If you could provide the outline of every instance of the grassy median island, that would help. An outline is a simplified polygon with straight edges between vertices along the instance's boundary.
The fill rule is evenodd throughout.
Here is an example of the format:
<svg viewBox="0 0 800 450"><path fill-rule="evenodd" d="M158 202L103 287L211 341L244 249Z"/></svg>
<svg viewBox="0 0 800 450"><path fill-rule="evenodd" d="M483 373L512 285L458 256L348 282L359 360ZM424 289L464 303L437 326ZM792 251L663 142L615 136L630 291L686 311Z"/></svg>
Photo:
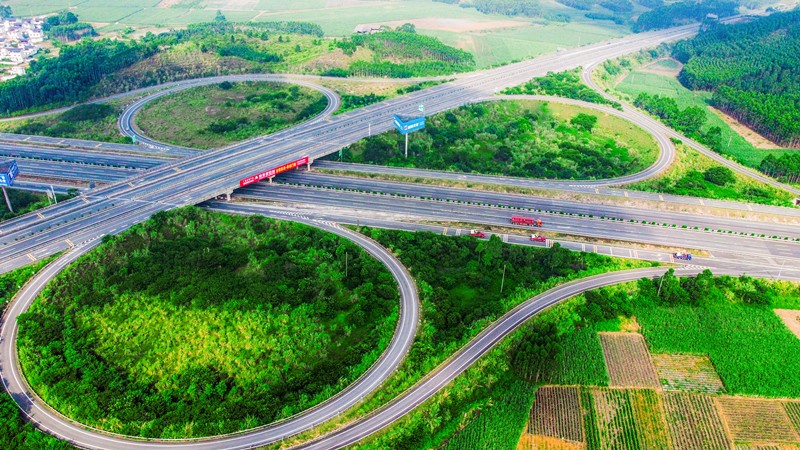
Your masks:
<svg viewBox="0 0 800 450"><path fill-rule="evenodd" d="M654 163L658 153L657 144L649 134L625 120L587 108L562 104L530 101L500 101L468 106L431 116L427 120L426 129L412 134L409 140L409 158L404 157L403 137L398 132L389 132L357 142L343 151L343 159L351 162L525 177L559 179L597 179L615 177L640 171Z"/></svg>
<svg viewBox="0 0 800 450"><path fill-rule="evenodd" d="M218 147L258 136L272 133L315 116L325 109L328 101L322 94L309 88L274 82L224 82L219 84L188 89L155 100L139 112L134 120L146 136L162 142L189 147L206 149Z"/></svg>
<svg viewBox="0 0 800 450"><path fill-rule="evenodd" d="M350 241L307 226L257 217L227 216L192 208L163 213L108 241L60 274L20 320L19 350L21 363L29 383L50 406L82 423L113 432L150 437L173 438L205 436L247 429L289 416L329 398L356 379L376 361L391 339L398 317L398 292L394 279L385 267Z"/></svg>
<svg viewBox="0 0 800 450"><path fill-rule="evenodd" d="M119 101L112 104L87 104L79 105L61 113L0 123L0 132L55 137L81 139L117 143L131 143L130 138L120 133L117 124L117 120L123 109Z"/></svg>

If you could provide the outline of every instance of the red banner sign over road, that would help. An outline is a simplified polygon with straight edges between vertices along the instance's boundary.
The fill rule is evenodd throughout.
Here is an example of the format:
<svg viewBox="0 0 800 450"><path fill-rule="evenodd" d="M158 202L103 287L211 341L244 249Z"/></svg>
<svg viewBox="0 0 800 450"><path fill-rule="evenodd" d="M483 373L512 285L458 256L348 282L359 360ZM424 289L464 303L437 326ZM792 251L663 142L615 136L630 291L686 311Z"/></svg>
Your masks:
<svg viewBox="0 0 800 450"><path fill-rule="evenodd" d="M307 156L297 160L272 169L266 171L240 180L240 188L275 176L286 171L294 169L303 165L308 164L309 160L309 156Z"/></svg>

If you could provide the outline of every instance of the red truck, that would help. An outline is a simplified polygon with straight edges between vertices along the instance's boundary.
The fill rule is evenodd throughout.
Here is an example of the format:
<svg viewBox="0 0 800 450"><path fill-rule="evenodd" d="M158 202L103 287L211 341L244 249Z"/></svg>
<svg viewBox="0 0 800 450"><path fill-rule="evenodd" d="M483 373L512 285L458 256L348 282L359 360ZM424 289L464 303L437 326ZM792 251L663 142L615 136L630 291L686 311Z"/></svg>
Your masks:
<svg viewBox="0 0 800 450"><path fill-rule="evenodd" d="M542 219L537 219L519 216L512 216L511 221L512 224L524 225L531 226L542 227Z"/></svg>
<svg viewBox="0 0 800 450"><path fill-rule="evenodd" d="M469 236L473 237L484 238L486 237L485 233L482 232L478 230L473 230L470 230Z"/></svg>
<svg viewBox="0 0 800 450"><path fill-rule="evenodd" d="M547 240L547 238L543 236L541 236L537 234L532 234L530 237L530 241L539 242L546 242Z"/></svg>

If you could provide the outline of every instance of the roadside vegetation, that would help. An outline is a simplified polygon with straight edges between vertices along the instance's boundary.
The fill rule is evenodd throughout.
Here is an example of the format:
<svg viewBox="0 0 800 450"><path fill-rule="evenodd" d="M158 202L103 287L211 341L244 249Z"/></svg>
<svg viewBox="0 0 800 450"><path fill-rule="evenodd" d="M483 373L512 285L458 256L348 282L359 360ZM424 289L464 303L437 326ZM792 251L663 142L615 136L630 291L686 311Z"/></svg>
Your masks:
<svg viewBox="0 0 800 450"><path fill-rule="evenodd" d="M794 196L787 192L746 177L718 164L714 161L682 143L676 142L676 157L674 162L666 171L655 178L631 184L624 186L629 189L723 200L733 200L779 206L792 206Z"/></svg>
<svg viewBox="0 0 800 450"><path fill-rule="evenodd" d="M6 190L12 205L14 212L10 212L4 199L0 199L0 221L8 220L13 218L48 206L52 204L52 200L46 194L18 189L11 189L7 188ZM58 201L67 200L74 195L70 195L56 194Z"/></svg>
<svg viewBox="0 0 800 450"><path fill-rule="evenodd" d="M67 443L59 440L37 429L30 423L26 421L18 406L4 390L0 394L0 448L7 449L30 450L48 449L57 450L74 448ZM53 259L54 257L0 275L0 316L4 312L10 301L24 284Z"/></svg>
<svg viewBox="0 0 800 450"><path fill-rule="evenodd" d="M412 273L419 288L423 319L415 342L402 367L371 397L336 421L342 423L390 401L452 355L459 348L504 313L532 296L566 281L608 271L651 266L649 262L618 259L590 253L571 252L557 245L547 249L517 246L503 243L496 235L486 241L466 236L450 237L424 232L411 233L399 231L361 228L363 232L391 250ZM435 433L453 433L463 412L469 413L465 419L474 417L475 409L485 405L486 395L508 380L499 376L509 367L502 349L482 359L477 370L471 370L446 388L433 406L414 411L385 433L359 444L357 448L393 448L404 449L437 447L431 437ZM508 406L517 410L516 421L527 414L527 407ZM519 432L510 428L512 434Z"/></svg>
<svg viewBox="0 0 800 450"><path fill-rule="evenodd" d="M327 98L313 89L281 83L265 82L224 82L219 84L188 89L154 100L137 114L136 123L146 136L162 142L195 148L208 149L222 146L254 137L272 133L318 115L327 106Z"/></svg>
<svg viewBox="0 0 800 450"><path fill-rule="evenodd" d="M502 101L468 106L428 117L426 128L409 136L409 158L404 159L403 138L397 133L389 132L357 142L343 151L343 159L350 162L538 178L567 179L593 179L614 177L640 171L653 163L658 151L655 141L644 131L619 118L604 115L600 116L590 109L561 104L525 101Z"/></svg>
<svg viewBox="0 0 800 450"><path fill-rule="evenodd" d="M116 104L87 104L79 105L63 113L0 123L0 132L31 135L80 139L118 143L131 143L131 139L118 131L117 120L122 111L121 105Z"/></svg>
<svg viewBox="0 0 800 450"><path fill-rule="evenodd" d="M450 80L430 80L401 86L395 89L389 90L385 88L376 90L378 92L372 92L359 94L341 93L341 107L335 111L334 114L339 114L356 109L371 105L396 96L406 94L431 87L448 81ZM328 82L325 84L336 84Z"/></svg>
<svg viewBox="0 0 800 450"><path fill-rule="evenodd" d="M800 309L800 287L796 284L748 278L714 277L708 270L696 278L678 279L671 270L664 276L587 292L539 314L483 358L422 407L358 448L485 448L514 450L538 445L581 442L590 449L627 444L626 448L670 448L703 433L724 443L734 441L720 423L716 429L713 420L719 416L711 398L711 410L693 409L694 423L681 424L681 412L686 400L706 400L693 392L709 383L709 376L722 378L723 391L731 395L754 395L779 398L800 398L799 379L800 343L771 308ZM651 366L649 351L655 356L686 355L681 361L707 354L710 361L699 379L695 367L680 366L671 375L686 376L675 392L664 394L653 390L658 384L646 388L609 390L620 371L633 373ZM640 331L649 346L642 361L629 355L619 366L603 352L608 344L598 333L613 332L623 342ZM774 433L773 428L764 428L761 433ZM782 435L772 434L771 439L782 439Z"/></svg>
<svg viewBox="0 0 800 450"><path fill-rule="evenodd" d="M514 95L518 94L535 95L550 95L585 101L592 103L609 105L617 109L622 109L621 105L617 102L612 101L606 98L602 95L582 82L580 77L581 67L573 70L557 73L550 72L544 77L535 78L525 84L506 89L502 94Z"/></svg>
<svg viewBox="0 0 800 450"><path fill-rule="evenodd" d="M378 262L349 241L306 226L256 217L228 216L191 208L156 214L151 220L107 241L59 275L29 312L20 317L19 357L29 383L49 405L79 422L114 432L149 437L174 438L205 436L242 430L284 418L323 401L343 389L370 367L389 343L398 318L397 287L392 275Z"/></svg>

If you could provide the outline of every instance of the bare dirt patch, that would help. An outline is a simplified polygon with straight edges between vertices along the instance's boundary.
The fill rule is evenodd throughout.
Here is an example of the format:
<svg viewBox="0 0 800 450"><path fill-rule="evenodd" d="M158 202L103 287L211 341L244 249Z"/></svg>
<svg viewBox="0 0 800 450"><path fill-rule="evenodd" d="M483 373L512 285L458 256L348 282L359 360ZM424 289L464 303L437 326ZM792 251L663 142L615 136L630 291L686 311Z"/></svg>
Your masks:
<svg viewBox="0 0 800 450"><path fill-rule="evenodd" d="M528 433L572 442L578 444L584 442L584 438L579 387L545 386L537 390L528 427Z"/></svg>
<svg viewBox="0 0 800 450"><path fill-rule="evenodd" d="M581 450L586 447L582 445L552 437L524 434L531 437L524 443L530 446L524 447L518 446L517 450ZM523 444L522 439L519 444Z"/></svg>
<svg viewBox="0 0 800 450"><path fill-rule="evenodd" d="M652 359L661 384L664 389L670 391L688 391L710 393L721 393L725 391L724 386L712 364L707 356L668 354L654 354Z"/></svg>
<svg viewBox="0 0 800 450"><path fill-rule="evenodd" d="M799 338L800 338L800 310L795 310L775 309L774 311L783 321L786 325L789 330Z"/></svg>
<svg viewBox="0 0 800 450"><path fill-rule="evenodd" d="M772 142L762 135L748 127L722 111L710 106L709 107L710 110L724 121L738 134L755 147L761 149L778 149L783 148Z"/></svg>
<svg viewBox="0 0 800 450"><path fill-rule="evenodd" d="M727 425L735 442L756 443L800 443L800 437L793 427L785 410L778 401L765 399L734 397L719 397L717 401L723 419Z"/></svg>
<svg viewBox="0 0 800 450"><path fill-rule="evenodd" d="M412 23L417 29L444 31L460 33L493 30L526 26L530 24L526 22L513 20L503 20L481 21L466 19L440 18L423 18L407 20L384 22L377 23L373 25L386 25L395 28L406 23Z"/></svg>
<svg viewBox="0 0 800 450"><path fill-rule="evenodd" d="M732 446L724 427L723 423L712 398L703 394L676 392L666 392L664 396L664 404L667 416L667 421L672 439L672 444L676 450L729 450Z"/></svg>
<svg viewBox="0 0 800 450"><path fill-rule="evenodd" d="M633 387L660 388L660 384L646 344L642 335L635 333L626 333L599 333L610 381L609 386L618 387Z"/></svg>

